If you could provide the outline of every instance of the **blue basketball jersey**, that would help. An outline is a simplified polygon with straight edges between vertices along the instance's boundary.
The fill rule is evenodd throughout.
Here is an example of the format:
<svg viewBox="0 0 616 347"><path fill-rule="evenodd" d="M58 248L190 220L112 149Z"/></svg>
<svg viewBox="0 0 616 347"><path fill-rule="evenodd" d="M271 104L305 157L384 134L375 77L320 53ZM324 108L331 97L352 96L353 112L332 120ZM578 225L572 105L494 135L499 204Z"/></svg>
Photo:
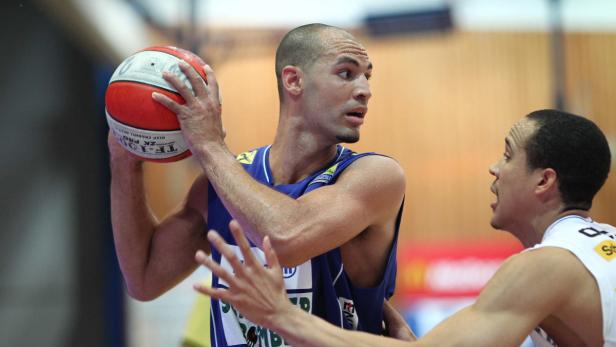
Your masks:
<svg viewBox="0 0 616 347"><path fill-rule="evenodd" d="M378 334L382 334L383 301L393 295L396 275L396 248L402 206L396 224L394 237L381 282L376 287L362 288L354 286L344 271L340 249L336 248L292 268L283 268L284 281L290 301L304 310L320 317L339 327ZM374 153L366 153L358 154L338 145L336 159L325 167L299 182L285 185L274 185L269 164L269 146L263 147L238 155L237 159L254 179L278 191L296 199L304 194L325 185L334 184L339 176L351 163L360 158ZM283 339L274 332L256 325L249 321L230 305L222 301L211 300L211 338L212 346L283 346L287 345ZM217 230L238 256L242 259L241 253L228 228L231 217L211 185L209 186L208 227ZM212 246L212 258L231 272L231 266ZM228 283L213 275L212 286L226 288ZM261 261L265 263L264 253L251 243L254 252Z"/></svg>

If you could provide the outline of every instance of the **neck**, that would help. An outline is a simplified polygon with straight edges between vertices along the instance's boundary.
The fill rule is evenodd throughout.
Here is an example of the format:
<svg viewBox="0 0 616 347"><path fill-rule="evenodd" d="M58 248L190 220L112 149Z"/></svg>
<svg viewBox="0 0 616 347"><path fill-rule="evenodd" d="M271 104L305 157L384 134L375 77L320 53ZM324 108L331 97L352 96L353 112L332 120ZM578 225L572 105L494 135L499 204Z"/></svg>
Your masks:
<svg viewBox="0 0 616 347"><path fill-rule="evenodd" d="M516 235L526 249L533 246L541 241L548 227L556 221L564 217L571 215L577 215L585 218L589 216L589 212L587 210L579 209L567 209L561 208L542 215L532 221L530 228L528 228L527 232L523 232Z"/></svg>
<svg viewBox="0 0 616 347"><path fill-rule="evenodd" d="M322 134L307 126L306 121L310 119L309 115L302 114L298 108L286 104L281 106L279 122L275 138L270 150L269 162L275 184L288 184L298 182L335 159L337 148L338 140L327 138Z"/></svg>
<svg viewBox="0 0 616 347"><path fill-rule="evenodd" d="M334 160L337 154L337 148L336 144L323 145L305 135L295 136L277 136L271 147L269 157L269 162L275 184L288 184L298 182Z"/></svg>

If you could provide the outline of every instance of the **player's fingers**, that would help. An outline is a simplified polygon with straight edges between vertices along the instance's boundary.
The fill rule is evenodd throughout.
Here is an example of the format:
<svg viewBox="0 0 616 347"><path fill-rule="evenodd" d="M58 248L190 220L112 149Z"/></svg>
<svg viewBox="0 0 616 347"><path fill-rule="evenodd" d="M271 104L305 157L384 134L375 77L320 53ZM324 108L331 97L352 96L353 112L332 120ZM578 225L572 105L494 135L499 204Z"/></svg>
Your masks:
<svg viewBox="0 0 616 347"><path fill-rule="evenodd" d="M200 250L195 253L195 260L200 264L206 267L211 270L211 272L226 282L231 286L235 286L237 284L235 276L231 274L225 269L206 255L203 251Z"/></svg>
<svg viewBox="0 0 616 347"><path fill-rule="evenodd" d="M167 108L176 115L181 113L182 109L183 106L166 96L162 94L157 92L153 92L152 94L152 98L157 102L161 104Z"/></svg>
<svg viewBox="0 0 616 347"><path fill-rule="evenodd" d="M229 228L232 234L244 257L244 262L249 266L261 266L260 264L254 255L248 242L240 225L236 220L232 220L229 224Z"/></svg>
<svg viewBox="0 0 616 347"><path fill-rule="evenodd" d="M182 80L182 78L174 73L166 70L163 74L163 79L168 83L183 97L187 104L191 104L194 101L195 97L192 91ZM181 62L177 64L182 67L183 62ZM180 67L181 72L183 72Z"/></svg>
<svg viewBox="0 0 616 347"><path fill-rule="evenodd" d="M178 64L181 70L188 79L193 89L195 96L206 95L207 93L206 87L206 83L203 78L199 75L195 69L187 63L182 61Z"/></svg>
<svg viewBox="0 0 616 347"><path fill-rule="evenodd" d="M216 299L222 300L228 302L229 302L230 294L228 290L221 288L214 288L198 283L193 284L193 289L201 293Z"/></svg>
<svg viewBox="0 0 616 347"><path fill-rule="evenodd" d="M263 241L263 248L268 266L272 270L277 273L281 272L281 269L279 261L277 257L277 255L272 246L271 243L269 236L265 236L264 240Z"/></svg>
<svg viewBox="0 0 616 347"><path fill-rule="evenodd" d="M210 230L207 235L208 239L212 244L222 255L229 262L233 269L236 275L242 277L245 273L244 266L238 257L229 246L216 231Z"/></svg>
<svg viewBox="0 0 616 347"><path fill-rule="evenodd" d="M213 70L207 63L203 66L207 76L208 82L207 84L209 91L214 95L212 96L218 100L220 105L222 105L222 97L218 84L217 79Z"/></svg>

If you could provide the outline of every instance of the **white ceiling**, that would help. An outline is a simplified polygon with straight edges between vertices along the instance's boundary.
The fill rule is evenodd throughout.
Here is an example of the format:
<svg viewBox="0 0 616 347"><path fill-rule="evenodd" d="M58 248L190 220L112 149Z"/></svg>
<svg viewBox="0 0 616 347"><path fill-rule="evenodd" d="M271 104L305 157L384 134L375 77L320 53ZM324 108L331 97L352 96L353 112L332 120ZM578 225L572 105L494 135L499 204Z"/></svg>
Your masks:
<svg viewBox="0 0 616 347"><path fill-rule="evenodd" d="M63 24L69 34L76 37L96 55L106 60L117 62L137 50L154 43L160 44L173 39L150 27L130 3L140 4L161 27L185 27L189 18L191 1L197 5L195 16L199 30L217 27L279 28L283 31L302 24L320 22L347 28L361 27L367 16L405 11L407 12L440 7L447 5L451 8L454 27L464 30L514 30L525 31L548 30L551 15L550 0L39 0L39 4L47 7ZM561 0L564 29L572 31L589 31L616 32L616 0Z"/></svg>
<svg viewBox="0 0 616 347"><path fill-rule="evenodd" d="M195 0L198 9L197 20L201 25L291 27L312 22L320 22L345 27L360 26L366 15L416 10L447 5L451 7L455 25L461 28L483 30L540 30L548 28L551 0L358 0ZM564 27L568 30L579 31L616 31L616 0L561 0ZM188 18L188 13L190 0L132 0L143 5L160 24L173 25Z"/></svg>

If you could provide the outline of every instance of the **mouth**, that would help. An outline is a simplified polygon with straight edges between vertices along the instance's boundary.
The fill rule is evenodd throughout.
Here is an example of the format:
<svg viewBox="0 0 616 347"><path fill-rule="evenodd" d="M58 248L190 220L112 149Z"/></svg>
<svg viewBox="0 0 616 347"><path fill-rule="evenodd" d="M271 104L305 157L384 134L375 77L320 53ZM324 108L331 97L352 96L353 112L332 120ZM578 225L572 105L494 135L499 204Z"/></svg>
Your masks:
<svg viewBox="0 0 616 347"><path fill-rule="evenodd" d="M492 208L493 212L498 204L498 194L496 189L494 185L493 184L490 188L490 190L496 197L496 201L495 201L490 204L491 210Z"/></svg>
<svg viewBox="0 0 616 347"><path fill-rule="evenodd" d="M367 108L365 107L360 107L358 108L353 109L349 112L345 113L345 116L347 120L356 125L360 125L363 124L364 118L367 112Z"/></svg>

